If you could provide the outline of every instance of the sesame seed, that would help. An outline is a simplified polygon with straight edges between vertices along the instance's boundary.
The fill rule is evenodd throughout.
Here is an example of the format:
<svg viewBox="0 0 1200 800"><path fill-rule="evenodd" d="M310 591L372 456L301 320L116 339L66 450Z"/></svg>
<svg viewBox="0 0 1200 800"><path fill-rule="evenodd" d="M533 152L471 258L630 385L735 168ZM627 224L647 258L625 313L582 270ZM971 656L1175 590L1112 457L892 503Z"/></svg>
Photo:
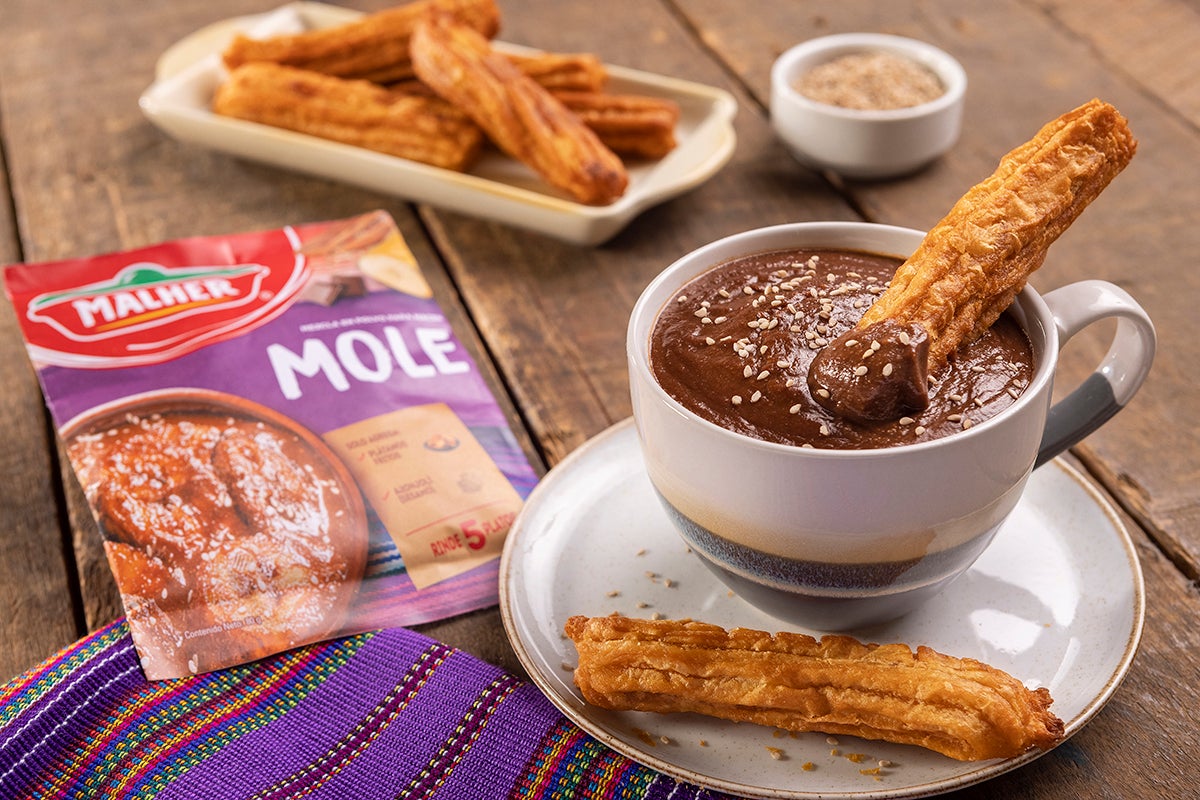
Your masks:
<svg viewBox="0 0 1200 800"><path fill-rule="evenodd" d="M877 351L881 348L881 344L877 341L871 341L870 347L873 351Z"/></svg>
<svg viewBox="0 0 1200 800"><path fill-rule="evenodd" d="M868 348L868 349L864 351L861 357L864 360L872 356L876 351L873 349Z"/></svg>
<svg viewBox="0 0 1200 800"><path fill-rule="evenodd" d="M679 295L681 296L677 297L677 302L681 303L686 302L688 298L687 295Z"/></svg>
<svg viewBox="0 0 1200 800"><path fill-rule="evenodd" d="M915 435L919 436L923 434L927 429L923 426L917 426L913 431Z"/></svg>
<svg viewBox="0 0 1200 800"><path fill-rule="evenodd" d="M733 395L731 398L731 403L734 405L740 405L742 402L742 397L739 395Z"/></svg>
<svg viewBox="0 0 1200 800"><path fill-rule="evenodd" d="M730 293L726 290L722 288L718 290L718 294L723 298L727 299L731 297Z"/></svg>
<svg viewBox="0 0 1200 800"><path fill-rule="evenodd" d="M977 373L981 373L985 371L984 367L980 365L975 365L971 367L972 371Z"/></svg>
<svg viewBox="0 0 1200 800"><path fill-rule="evenodd" d="M802 408L802 404L797 403L793 405L789 408L789 414L797 414Z"/></svg>
<svg viewBox="0 0 1200 800"><path fill-rule="evenodd" d="M829 391L824 388L818 388L816 394L821 397L827 399L831 396Z"/></svg>
<svg viewBox="0 0 1200 800"><path fill-rule="evenodd" d="M898 424L903 425L909 425L914 423L915 419L909 416L905 416L898 419Z"/></svg>
<svg viewBox="0 0 1200 800"><path fill-rule="evenodd" d="M862 376L867 374L868 370L867 366L859 366L854 370L855 376Z"/></svg>
<svg viewBox="0 0 1200 800"><path fill-rule="evenodd" d="M836 746L838 743L837 737L830 736L826 738L826 743L831 746Z"/></svg>
<svg viewBox="0 0 1200 800"><path fill-rule="evenodd" d="M719 324L727 321L727 316L719 316L713 319L714 324Z"/></svg>
<svg viewBox="0 0 1200 800"><path fill-rule="evenodd" d="M780 360L776 362L776 366L782 368L786 368L792 365L792 360Z"/></svg>
<svg viewBox="0 0 1200 800"><path fill-rule="evenodd" d="M906 332L902 331L898 336L899 341L904 345L908 345L911 343L911 339L910 335Z"/></svg>
<svg viewBox="0 0 1200 800"><path fill-rule="evenodd" d="M756 379L760 381L766 379L771 373L767 370L763 370L757 375Z"/></svg>
<svg viewBox="0 0 1200 800"><path fill-rule="evenodd" d="M981 407L985 406L985 401L981 398L975 398L973 402L976 406Z"/></svg>
<svg viewBox="0 0 1200 800"><path fill-rule="evenodd" d="M857 299L852 303L852 307L856 309L865 307L865 303L862 299Z"/></svg>
<svg viewBox="0 0 1200 800"><path fill-rule="evenodd" d="M751 286L747 285L747 286L743 287L743 293L747 295L751 295L755 293Z"/></svg>
<svg viewBox="0 0 1200 800"><path fill-rule="evenodd" d="M952 393L948 395L948 396L951 401L956 403L961 402L965 399L963 395L959 394Z"/></svg>
<svg viewBox="0 0 1200 800"><path fill-rule="evenodd" d="M785 387L790 388L796 385L797 381L793 378L787 378L785 382Z"/></svg>
<svg viewBox="0 0 1200 800"><path fill-rule="evenodd" d="M747 378L751 377L754 373L753 366L747 365L743 371L743 376Z"/></svg>
<svg viewBox="0 0 1200 800"><path fill-rule="evenodd" d="M893 363L886 363L882 369L882 373L885 377L891 375L893 371Z"/></svg>
<svg viewBox="0 0 1200 800"><path fill-rule="evenodd" d="M707 316L707 309L703 308L699 308L693 312L694 316L699 317L703 317Z"/></svg>
<svg viewBox="0 0 1200 800"><path fill-rule="evenodd" d="M971 427L975 423L969 418L964 418L962 421L962 428L967 429Z"/></svg>
<svg viewBox="0 0 1200 800"><path fill-rule="evenodd" d="M1011 387L1006 390L1006 393L1015 399L1019 398L1019 392L1015 388Z"/></svg>
<svg viewBox="0 0 1200 800"><path fill-rule="evenodd" d="M814 449L814 446L810 443L804 443L800 445L802 449Z"/></svg>
<svg viewBox="0 0 1200 800"><path fill-rule="evenodd" d="M708 345L712 345L715 344L716 340L711 337L706 337L704 342Z"/></svg>
<svg viewBox="0 0 1200 800"><path fill-rule="evenodd" d="M953 422L960 422L963 418L961 414L952 414L947 416L947 420Z"/></svg>
<svg viewBox="0 0 1200 800"><path fill-rule="evenodd" d="M859 344L858 340L854 339L850 339L845 342L845 346L850 347L855 346Z"/></svg>
<svg viewBox="0 0 1200 800"><path fill-rule="evenodd" d="M755 403L759 401L762 397L761 391L756 391L750 396L751 403Z"/></svg>
<svg viewBox="0 0 1200 800"><path fill-rule="evenodd" d="M706 316L701 319L702 324L712 324L713 320Z"/></svg>

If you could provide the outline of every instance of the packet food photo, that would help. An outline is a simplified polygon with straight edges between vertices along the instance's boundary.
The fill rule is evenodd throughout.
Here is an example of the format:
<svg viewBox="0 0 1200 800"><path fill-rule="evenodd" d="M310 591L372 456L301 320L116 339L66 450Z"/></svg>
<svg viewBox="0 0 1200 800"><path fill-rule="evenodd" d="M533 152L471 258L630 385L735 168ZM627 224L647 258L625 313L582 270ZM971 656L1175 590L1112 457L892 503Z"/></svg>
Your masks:
<svg viewBox="0 0 1200 800"><path fill-rule="evenodd" d="M167 679L232 666L322 639L381 627L420 624L496 603L503 537L537 479L480 372L452 329L391 217L380 211L344 220L291 226L272 231L179 240L123 253L5 268L5 281L50 411L99 527L147 679Z"/></svg>

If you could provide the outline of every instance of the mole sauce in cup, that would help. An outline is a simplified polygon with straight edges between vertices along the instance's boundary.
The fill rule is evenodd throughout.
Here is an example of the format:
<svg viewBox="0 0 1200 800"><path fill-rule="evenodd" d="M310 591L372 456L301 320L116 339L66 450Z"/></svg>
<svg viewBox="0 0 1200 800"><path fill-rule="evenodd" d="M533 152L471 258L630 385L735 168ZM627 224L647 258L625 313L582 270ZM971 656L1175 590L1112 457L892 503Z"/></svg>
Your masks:
<svg viewBox="0 0 1200 800"><path fill-rule="evenodd" d="M968 429L1013 405L1029 382L1033 372L1030 340L1010 316L1004 315L979 339L960 352L944 368L929 377L929 405L922 411L877 424L855 423L822 408L811 395L806 379L813 357L827 346L845 347L859 373L877 372L886 378L902 367L869 337L832 344L834 339L852 328L888 284L901 259L867 253L824 249L800 249L760 253L733 259L693 279L660 312L650 339L650 366L657 383L681 405L723 428L767 441L804 447L839 449L872 449L925 441Z"/></svg>
<svg viewBox="0 0 1200 800"><path fill-rule="evenodd" d="M932 376L932 406L911 418L866 427L838 419L812 401L805 382L808 362L864 313L898 265L925 237L920 231L868 223L823 222L782 225L738 233L695 250L668 266L643 292L631 313L627 343L633 409L647 475L687 547L742 599L783 620L814 630L846 630L897 618L939 592L976 561L1016 505L1032 470L1096 429L1129 401L1147 375L1156 340L1149 317L1126 292L1108 282L1092 280L1061 287L1043 297L1027 285L992 329ZM1109 354L1089 378L1053 406L1051 400L1059 350L1069 338L1100 319L1118 321ZM887 348L856 341L858 368L888 369Z"/></svg>

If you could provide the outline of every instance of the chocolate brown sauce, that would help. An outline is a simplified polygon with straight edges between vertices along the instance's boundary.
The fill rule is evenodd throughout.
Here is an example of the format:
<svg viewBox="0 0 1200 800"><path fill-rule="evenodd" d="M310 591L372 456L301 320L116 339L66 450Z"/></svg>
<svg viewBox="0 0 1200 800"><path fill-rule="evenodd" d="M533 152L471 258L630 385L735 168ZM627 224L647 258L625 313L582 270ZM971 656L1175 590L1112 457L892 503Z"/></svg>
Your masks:
<svg viewBox="0 0 1200 800"><path fill-rule="evenodd" d="M901 260L856 251L796 250L755 254L722 264L692 280L660 313L650 340L650 367L656 379L668 394L694 413L725 428L766 441L828 449L864 449L881 448L944 437L994 416L1015 402L1032 377L1032 349L1022 329L1006 313L983 335L957 354L946 367L928 376L928 407L907 417L879 423L860 423L835 415L814 401L806 379L814 356L852 328L884 289ZM901 375L906 367L870 341L850 338L857 366Z"/></svg>

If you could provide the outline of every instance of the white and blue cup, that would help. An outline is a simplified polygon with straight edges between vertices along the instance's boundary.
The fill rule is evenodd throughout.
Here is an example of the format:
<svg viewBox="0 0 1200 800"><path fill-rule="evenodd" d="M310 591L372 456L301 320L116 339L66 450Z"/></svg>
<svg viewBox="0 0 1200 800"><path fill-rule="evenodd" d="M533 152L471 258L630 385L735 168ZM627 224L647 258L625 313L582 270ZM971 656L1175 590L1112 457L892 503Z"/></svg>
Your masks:
<svg viewBox="0 0 1200 800"><path fill-rule="evenodd" d="M798 248L835 248L907 258L924 238L920 231L869 223L823 222L780 225L736 234L695 250L669 266L644 290L631 313L627 341L633 409L647 474L684 541L740 597L777 618L816 630L844 630L896 619L940 591L978 558L1017 503L1032 470L1090 434L1130 401L1149 372L1156 345L1154 328L1146 312L1123 289L1099 279L1078 282L1042 295L1026 286L1010 309L1032 344L1035 370L1029 386L1012 406L971 428L931 441L872 450L827 450L770 443L727 430L693 413L668 395L654 379L649 360L649 341L658 313L691 279L733 258L760 252ZM1053 381L1061 347L1079 331L1106 317L1118 320L1110 349L1097 369L1064 399L1052 404Z"/></svg>

